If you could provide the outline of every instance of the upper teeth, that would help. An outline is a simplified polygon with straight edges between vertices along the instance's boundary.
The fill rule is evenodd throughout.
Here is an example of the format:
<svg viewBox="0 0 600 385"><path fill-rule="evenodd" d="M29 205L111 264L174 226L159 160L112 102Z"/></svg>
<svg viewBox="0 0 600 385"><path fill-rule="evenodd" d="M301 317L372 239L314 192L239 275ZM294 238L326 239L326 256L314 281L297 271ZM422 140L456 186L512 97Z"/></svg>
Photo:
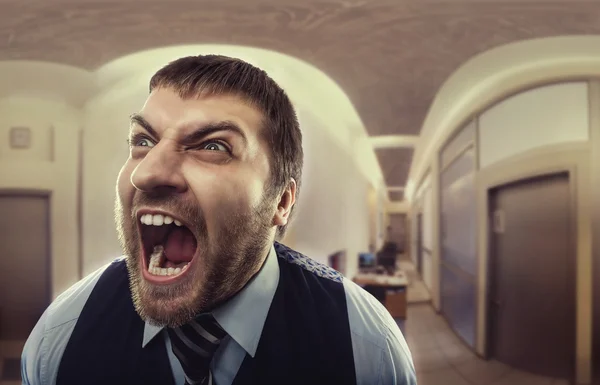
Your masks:
<svg viewBox="0 0 600 385"><path fill-rule="evenodd" d="M140 217L140 222L146 225L162 226L163 224L166 225L173 223L177 226L182 226L181 222L167 215L157 214L145 214Z"/></svg>

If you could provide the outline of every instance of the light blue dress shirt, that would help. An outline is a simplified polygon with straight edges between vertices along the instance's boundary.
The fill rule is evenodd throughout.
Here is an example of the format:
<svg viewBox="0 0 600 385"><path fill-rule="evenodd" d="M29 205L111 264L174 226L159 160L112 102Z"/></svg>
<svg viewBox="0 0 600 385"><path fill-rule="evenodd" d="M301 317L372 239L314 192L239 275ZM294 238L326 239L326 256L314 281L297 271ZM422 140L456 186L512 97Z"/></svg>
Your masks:
<svg viewBox="0 0 600 385"><path fill-rule="evenodd" d="M346 295L357 381L357 385L416 385L414 366L408 346L398 326L389 313L377 300L350 280L343 278L343 284ZM279 281L279 266L273 246L260 272L246 286L242 291L224 305L213 312L214 317L228 334L217 351L211 365L214 383L218 385L231 385L246 355L255 356L266 318ZM27 341L22 354L22 371L23 385L54 385L63 353L80 314L95 285L107 266L105 266L83 279L58 297L42 315ZM167 333L160 328L146 323L142 347L155 338L164 338L176 384L184 384L184 376L180 363L173 354Z"/></svg>

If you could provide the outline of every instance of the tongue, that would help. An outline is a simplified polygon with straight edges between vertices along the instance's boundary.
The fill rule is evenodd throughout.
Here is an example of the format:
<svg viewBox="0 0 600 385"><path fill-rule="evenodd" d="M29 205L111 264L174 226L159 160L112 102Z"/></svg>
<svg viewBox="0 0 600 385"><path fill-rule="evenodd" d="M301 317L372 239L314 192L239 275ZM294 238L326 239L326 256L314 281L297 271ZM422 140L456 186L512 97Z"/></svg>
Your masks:
<svg viewBox="0 0 600 385"><path fill-rule="evenodd" d="M177 227L170 232L165 243L165 254L167 259L175 263L190 262L192 259L196 250L196 240L190 231L184 227Z"/></svg>

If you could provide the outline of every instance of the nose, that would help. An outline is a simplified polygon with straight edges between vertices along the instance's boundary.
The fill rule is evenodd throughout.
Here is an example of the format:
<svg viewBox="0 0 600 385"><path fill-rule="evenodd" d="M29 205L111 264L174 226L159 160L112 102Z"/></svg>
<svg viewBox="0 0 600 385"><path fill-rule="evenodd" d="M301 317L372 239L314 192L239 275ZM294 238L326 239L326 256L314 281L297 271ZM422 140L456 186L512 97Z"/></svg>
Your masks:
<svg viewBox="0 0 600 385"><path fill-rule="evenodd" d="M134 187L139 190L148 193L156 193L160 194L179 193L185 192L187 188L187 183L181 171L181 155L174 149L169 148L168 143L159 143L148 152L132 173L131 178L131 182Z"/></svg>

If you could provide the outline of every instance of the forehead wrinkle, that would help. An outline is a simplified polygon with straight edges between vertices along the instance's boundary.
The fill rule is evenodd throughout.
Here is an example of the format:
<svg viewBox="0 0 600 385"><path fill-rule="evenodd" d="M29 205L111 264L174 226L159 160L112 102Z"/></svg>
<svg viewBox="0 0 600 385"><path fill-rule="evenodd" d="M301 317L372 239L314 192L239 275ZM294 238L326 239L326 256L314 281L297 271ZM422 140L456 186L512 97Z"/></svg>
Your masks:
<svg viewBox="0 0 600 385"><path fill-rule="evenodd" d="M232 121L241 128L247 139L247 145L271 147L268 125L268 119L260 108L242 95L230 93L203 95L199 97L182 98L176 91L168 88L159 87L150 94L140 113L155 125L156 130L163 136L167 132L169 137L180 139L207 122L227 120ZM271 159L271 154L267 154L267 158Z"/></svg>

